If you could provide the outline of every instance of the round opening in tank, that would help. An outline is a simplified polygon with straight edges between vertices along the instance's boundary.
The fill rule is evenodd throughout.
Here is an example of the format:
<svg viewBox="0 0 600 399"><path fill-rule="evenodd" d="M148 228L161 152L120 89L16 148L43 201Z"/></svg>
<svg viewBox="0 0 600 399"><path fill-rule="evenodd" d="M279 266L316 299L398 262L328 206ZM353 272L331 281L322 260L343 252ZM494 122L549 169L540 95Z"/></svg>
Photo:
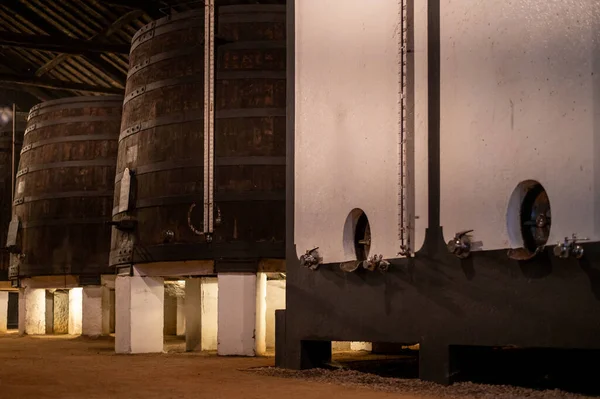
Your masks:
<svg viewBox="0 0 600 399"><path fill-rule="evenodd" d="M362 261L367 260L371 245L371 227L367 216L363 210L355 207L348 215L344 224L343 239L344 252L347 259L355 258L355 260Z"/></svg>
<svg viewBox="0 0 600 399"><path fill-rule="evenodd" d="M371 236L370 225L367 217L365 213L361 211L361 213L357 221L355 229L354 238L354 243L357 260L365 260L368 258L371 242Z"/></svg>
<svg viewBox="0 0 600 399"><path fill-rule="evenodd" d="M520 247L530 254L534 254L544 247L548 240L550 234L551 222L551 210L549 198L547 193L543 186L538 182L534 180L528 180L520 183L513 192L509 204L507 217L509 238L510 237L512 247Z"/></svg>

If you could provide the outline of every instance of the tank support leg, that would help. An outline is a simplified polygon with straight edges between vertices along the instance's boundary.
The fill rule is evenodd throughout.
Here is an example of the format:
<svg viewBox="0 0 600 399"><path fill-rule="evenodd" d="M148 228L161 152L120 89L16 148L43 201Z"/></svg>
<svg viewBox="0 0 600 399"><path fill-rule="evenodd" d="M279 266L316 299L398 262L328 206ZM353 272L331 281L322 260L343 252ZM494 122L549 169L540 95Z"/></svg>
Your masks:
<svg viewBox="0 0 600 399"><path fill-rule="evenodd" d="M210 277L204 278L191 278L186 280L185 287L185 302L184 306L185 320L186 351L217 350L218 318L217 304L218 298L217 279Z"/></svg>
<svg viewBox="0 0 600 399"><path fill-rule="evenodd" d="M419 356L419 378L422 380L434 382L444 385L448 385L451 383L452 371L451 349L448 344L426 341L420 343Z"/></svg>
<svg viewBox="0 0 600 399"><path fill-rule="evenodd" d="M8 301L9 295L8 291L0 291L0 333L4 333L7 331L8 319Z"/></svg>
<svg viewBox="0 0 600 399"><path fill-rule="evenodd" d="M257 315L259 311L257 298L260 286L256 273L218 273L218 354L222 356L254 356L262 345L257 342L256 328L257 324Z"/></svg>
<svg viewBox="0 0 600 399"><path fill-rule="evenodd" d="M32 335L45 334L46 330L46 319L45 315L46 305L46 293L45 289L31 288L27 287L27 279L21 281L23 287L19 289L19 320L18 322L20 335L28 334Z"/></svg>
<svg viewBox="0 0 600 399"><path fill-rule="evenodd" d="M164 279L158 277L118 276L115 283L116 297L116 314L115 349L116 353L159 353L163 351L164 309Z"/></svg>
<svg viewBox="0 0 600 399"><path fill-rule="evenodd" d="M101 286L88 286L83 287L82 310L82 334L91 337L97 337L102 335L103 317L103 298L104 288Z"/></svg>
<svg viewBox="0 0 600 399"><path fill-rule="evenodd" d="M332 348L331 341L305 341L290 339L289 333L286 327L286 310L276 310L275 365L276 367L297 370L315 368L321 367L332 360Z"/></svg>
<svg viewBox="0 0 600 399"><path fill-rule="evenodd" d="M83 312L82 308L83 298L83 290L80 286L69 290L69 294L68 319L68 333L71 335L82 335L82 320Z"/></svg>

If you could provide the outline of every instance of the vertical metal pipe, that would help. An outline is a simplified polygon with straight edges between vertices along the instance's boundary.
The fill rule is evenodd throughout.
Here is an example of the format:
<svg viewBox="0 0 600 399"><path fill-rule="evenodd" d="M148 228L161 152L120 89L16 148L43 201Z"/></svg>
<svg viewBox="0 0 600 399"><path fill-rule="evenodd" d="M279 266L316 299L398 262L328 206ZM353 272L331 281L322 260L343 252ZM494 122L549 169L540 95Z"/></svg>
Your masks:
<svg viewBox="0 0 600 399"><path fill-rule="evenodd" d="M440 179L441 172L440 145L440 89L441 83L440 78L441 74L440 15L440 4L441 0L428 0L428 7L428 119L428 168L429 226L430 229L438 229L440 226L440 196L441 192Z"/></svg>
<svg viewBox="0 0 600 399"><path fill-rule="evenodd" d="M298 259L296 252L294 235L295 223L295 71L296 59L295 10L296 0L288 0L286 3L286 184L286 254L286 261L288 265L298 265ZM286 296L289 309L290 297L291 290L287 290ZM300 268L294 267L289 267L288 270L292 274ZM283 361L289 362L286 356Z"/></svg>
<svg viewBox="0 0 600 399"><path fill-rule="evenodd" d="M16 105L17 104L13 103L12 112L12 147L11 170L11 199L14 200L15 192L15 167L16 169L15 160L15 150L16 128Z"/></svg>
<svg viewBox="0 0 600 399"><path fill-rule="evenodd" d="M401 23L401 32L398 45L400 50L399 63L400 61L399 98L400 107L399 114L399 209L398 220L400 247L399 256L409 256L413 252L411 237L414 226L414 198L415 192L414 183L414 87L413 64L414 60L413 53L414 42L413 37L413 0L402 0L399 18Z"/></svg>
<svg viewBox="0 0 600 399"><path fill-rule="evenodd" d="M203 229L205 233L212 233L213 229L213 187L214 165L213 159L214 155L214 49L214 14L214 0L205 0L205 47L204 60L205 73L204 86L204 98L205 102L204 107L204 224Z"/></svg>

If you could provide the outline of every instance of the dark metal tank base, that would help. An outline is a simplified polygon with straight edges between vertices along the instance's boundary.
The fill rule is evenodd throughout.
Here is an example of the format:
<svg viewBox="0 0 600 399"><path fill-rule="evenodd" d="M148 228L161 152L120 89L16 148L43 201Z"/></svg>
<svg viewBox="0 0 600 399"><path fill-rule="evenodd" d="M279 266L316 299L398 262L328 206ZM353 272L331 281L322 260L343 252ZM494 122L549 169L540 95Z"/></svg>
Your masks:
<svg viewBox="0 0 600 399"><path fill-rule="evenodd" d="M315 271L300 266L294 244L294 116L292 106L288 109L286 234L287 252L286 310L276 311L276 366L285 368L303 369L318 367L331 358L331 341L357 341L420 344L419 375L421 379L447 384L452 382L454 346L511 346L537 348L600 349L600 243L582 244L586 255L580 260L572 259L564 260L553 257L551 247L528 261L510 260L505 250L472 252L470 257L461 260L448 252L440 224L440 168L439 1L431 0L428 4L429 34L428 135L429 225L424 246L413 258L392 260L388 273L371 272L345 273L336 264L322 265ZM294 36L294 0L288 0L288 103L294 104Z"/></svg>
<svg viewBox="0 0 600 399"><path fill-rule="evenodd" d="M468 259L460 260L448 253L439 229L428 237L425 248L413 258L393 261L388 272L344 273L336 265L322 265L316 272L292 263L288 260L286 311L276 311L276 363L278 367L297 369L318 367L331 358L331 341L357 341L420 344L420 379L446 384L452 382L453 368L453 346L513 346L527 348L600 349L600 244L584 244L585 256L580 260L564 260L553 257L551 248L530 261L515 261L508 259L506 251L473 252Z"/></svg>

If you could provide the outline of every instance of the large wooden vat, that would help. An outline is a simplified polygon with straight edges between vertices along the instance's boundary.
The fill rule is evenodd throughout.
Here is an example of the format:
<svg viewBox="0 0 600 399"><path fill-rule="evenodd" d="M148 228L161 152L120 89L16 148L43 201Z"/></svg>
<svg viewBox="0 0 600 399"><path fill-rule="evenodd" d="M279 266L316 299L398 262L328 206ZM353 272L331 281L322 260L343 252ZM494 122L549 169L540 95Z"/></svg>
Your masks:
<svg viewBox="0 0 600 399"><path fill-rule="evenodd" d="M110 239L110 220L119 129L123 96L92 96L62 99L39 104L30 111L17 174L13 213L19 220L19 228L13 251L20 253L18 273L20 277L43 275L67 275L93 276L107 271Z"/></svg>
<svg viewBox="0 0 600 399"><path fill-rule="evenodd" d="M13 151L13 124L12 119L5 124L0 124L0 227L0 243L4 246L11 218L12 207ZM26 128L27 116L27 112L17 112L15 126L14 167L15 169L18 165L24 132ZM0 279L6 279L10 258L8 252L2 251L0 254Z"/></svg>
<svg viewBox="0 0 600 399"><path fill-rule="evenodd" d="M205 175L210 167L204 156L204 12L197 11L175 14L146 26L133 38L123 111L115 189L111 265L210 259L284 258L285 117L285 8L269 6L241 7L220 7L218 14L218 41L228 43L217 48L215 95L214 173L214 232L208 238L204 233Z"/></svg>
<svg viewBox="0 0 600 399"><path fill-rule="evenodd" d="M218 18L219 34L226 40L234 42L218 47L215 97L216 101L215 148L215 200L217 207L217 215L221 214L222 224L216 230L216 241L240 240L250 242L270 241L283 242L285 233L285 165L286 83L285 6L279 5L220 6Z"/></svg>

